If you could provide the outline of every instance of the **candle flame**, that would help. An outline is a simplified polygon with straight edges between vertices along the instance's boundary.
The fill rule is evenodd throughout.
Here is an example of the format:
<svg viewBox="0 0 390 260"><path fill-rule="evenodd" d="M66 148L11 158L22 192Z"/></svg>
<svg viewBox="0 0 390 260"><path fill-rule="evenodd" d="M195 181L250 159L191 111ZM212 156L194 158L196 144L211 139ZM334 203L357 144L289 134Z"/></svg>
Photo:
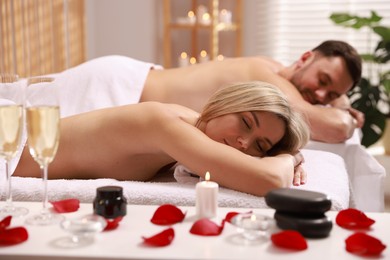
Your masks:
<svg viewBox="0 0 390 260"><path fill-rule="evenodd" d="M256 221L256 215L251 215L251 221Z"/></svg>
<svg viewBox="0 0 390 260"><path fill-rule="evenodd" d="M210 173L208 172L206 172L205 176L205 180L208 181L210 180Z"/></svg>
<svg viewBox="0 0 390 260"><path fill-rule="evenodd" d="M190 60L190 64L192 64L192 65L196 63L196 58L195 57L191 57Z"/></svg>
<svg viewBox="0 0 390 260"><path fill-rule="evenodd" d="M202 16L202 20L205 21L209 21L210 19L210 14L208 13L204 13Z"/></svg>
<svg viewBox="0 0 390 260"><path fill-rule="evenodd" d="M191 17L189 18L194 17L194 15L195 15L193 11L189 11L188 13L188 17Z"/></svg>
<svg viewBox="0 0 390 260"><path fill-rule="evenodd" d="M220 55L217 56L217 60L220 61L224 60L224 56L220 54Z"/></svg>
<svg viewBox="0 0 390 260"><path fill-rule="evenodd" d="M180 56L181 56L182 59L186 59L187 57L187 53L186 52L182 52Z"/></svg>

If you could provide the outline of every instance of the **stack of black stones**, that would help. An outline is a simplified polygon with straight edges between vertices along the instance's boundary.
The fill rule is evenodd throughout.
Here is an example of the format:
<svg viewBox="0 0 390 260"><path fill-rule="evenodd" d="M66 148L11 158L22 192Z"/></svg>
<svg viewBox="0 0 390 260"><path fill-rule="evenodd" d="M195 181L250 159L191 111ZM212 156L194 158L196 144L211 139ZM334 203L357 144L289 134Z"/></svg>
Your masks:
<svg viewBox="0 0 390 260"><path fill-rule="evenodd" d="M267 193L265 197L266 204L270 207L276 209L274 216L277 225L280 229L287 230L295 230L301 233L304 237L311 238L323 238L328 236L332 228L332 220L324 214L331 208L331 199L325 194L318 192L304 190L298 189L284 188L282 189L276 189Z"/></svg>

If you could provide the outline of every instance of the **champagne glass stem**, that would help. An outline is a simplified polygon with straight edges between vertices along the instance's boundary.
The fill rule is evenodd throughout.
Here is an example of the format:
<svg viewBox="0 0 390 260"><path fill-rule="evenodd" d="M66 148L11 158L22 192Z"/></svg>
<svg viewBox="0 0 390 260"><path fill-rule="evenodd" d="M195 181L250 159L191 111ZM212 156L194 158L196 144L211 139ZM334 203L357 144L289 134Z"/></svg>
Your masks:
<svg viewBox="0 0 390 260"><path fill-rule="evenodd" d="M0 209L0 215L3 216L9 216L9 215L17 217L25 215L28 213L28 209L23 207L15 207L13 203L12 194L11 175L10 162L9 158L6 158L5 162L6 180L6 185L5 189L6 195L6 206Z"/></svg>
<svg viewBox="0 0 390 260"><path fill-rule="evenodd" d="M48 167L47 165L43 165L41 166L40 167L42 172L43 186L43 205L42 212L43 214L47 214L49 213L48 206L48 196L47 187L48 171Z"/></svg>
<svg viewBox="0 0 390 260"><path fill-rule="evenodd" d="M12 194L11 189L12 191L11 180L11 175L9 159L5 159L6 181L6 190L5 188L6 194L6 207L10 209L13 208L12 198Z"/></svg>

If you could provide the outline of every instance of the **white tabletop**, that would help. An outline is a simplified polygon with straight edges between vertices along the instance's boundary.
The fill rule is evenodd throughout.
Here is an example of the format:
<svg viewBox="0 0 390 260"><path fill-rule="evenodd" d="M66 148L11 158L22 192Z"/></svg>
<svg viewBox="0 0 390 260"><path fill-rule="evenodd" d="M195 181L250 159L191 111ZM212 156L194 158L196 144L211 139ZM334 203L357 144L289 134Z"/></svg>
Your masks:
<svg viewBox="0 0 390 260"><path fill-rule="evenodd" d="M69 235L57 225L47 226L33 226L24 224L25 217L12 219L11 227L22 225L28 229L29 237L27 241L17 245L5 247L0 247L0 259L132 259L265 259L269 260L276 259L288 259L293 256L300 260L311 259L363 259L345 251L345 239L354 232L341 228L334 223L329 237L322 239L308 239L308 249L303 251L293 251L277 248L267 239L254 242L246 243L237 232L235 227L227 223L221 235L209 237L192 235L189 231L194 220L195 207L178 207L187 213L184 222L173 225L175 237L172 243L168 246L159 248L147 247L142 244L142 236L149 237L169 227L166 226L158 226L151 223L150 219L158 206L128 205L127 214L116 230L104 232L97 235L93 244L79 248L60 248L54 244L57 240ZM388 246L381 255L381 259L390 259L390 234L389 230L390 218L390 213L367 213L368 216L377 221L367 233L379 239ZM92 204L81 204L78 212L62 214L67 218L72 218L92 213ZM41 203L23 202L15 202L16 205L25 206L30 209L30 214L38 213L41 207ZM223 218L228 211L247 212L252 209L240 209L218 208L218 217ZM252 212L273 216L274 210L266 209L253 209ZM337 212L327 212L326 214L334 220Z"/></svg>

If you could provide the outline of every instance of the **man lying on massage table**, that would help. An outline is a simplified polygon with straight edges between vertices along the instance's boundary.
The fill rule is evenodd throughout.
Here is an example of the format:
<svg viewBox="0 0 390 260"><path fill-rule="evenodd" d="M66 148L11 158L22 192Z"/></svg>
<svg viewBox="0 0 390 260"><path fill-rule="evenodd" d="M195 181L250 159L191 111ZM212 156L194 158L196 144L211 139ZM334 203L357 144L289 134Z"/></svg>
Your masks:
<svg viewBox="0 0 390 260"><path fill-rule="evenodd" d="M357 84L361 76L361 59L355 49L347 43L339 41L325 41L311 51L307 51L295 63L286 67L276 61L263 57L253 57L229 58L222 61L212 61L186 67L161 70L156 65L121 56L110 56L98 58L62 72L58 77L58 84L61 89L61 106L62 116L67 116L100 108L149 101L156 101L183 105L199 112L210 96L218 89L230 83L252 81L256 80L268 82L280 88L287 96L288 100L296 110L301 112L308 120L311 130L311 139L329 143L340 143L351 137L355 129L361 127L364 122L364 115L360 112L351 108L345 93ZM317 106L316 104L330 104L333 106ZM42 98L42 93L38 93L37 97Z"/></svg>

